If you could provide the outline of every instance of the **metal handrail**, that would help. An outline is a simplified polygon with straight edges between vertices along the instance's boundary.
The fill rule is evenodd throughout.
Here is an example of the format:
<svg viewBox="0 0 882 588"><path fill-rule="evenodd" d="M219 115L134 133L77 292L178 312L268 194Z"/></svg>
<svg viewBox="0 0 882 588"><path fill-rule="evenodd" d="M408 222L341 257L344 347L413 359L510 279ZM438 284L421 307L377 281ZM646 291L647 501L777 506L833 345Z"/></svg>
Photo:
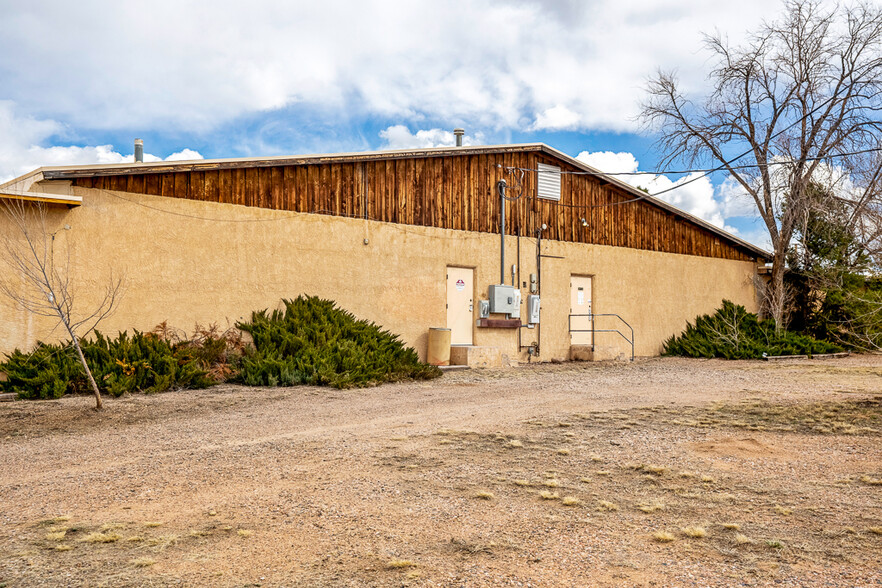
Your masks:
<svg viewBox="0 0 882 588"><path fill-rule="evenodd" d="M617 333L631 345L631 361L633 362L635 358L634 333L633 327L618 314L610 313L596 314L591 313L587 314L570 314L568 320L569 333L580 332L603 333ZM631 337L630 339L623 333L617 329L572 329L572 317L590 317L593 326L595 317L614 317L620 320L631 332ZM594 339L592 334L592 348Z"/></svg>

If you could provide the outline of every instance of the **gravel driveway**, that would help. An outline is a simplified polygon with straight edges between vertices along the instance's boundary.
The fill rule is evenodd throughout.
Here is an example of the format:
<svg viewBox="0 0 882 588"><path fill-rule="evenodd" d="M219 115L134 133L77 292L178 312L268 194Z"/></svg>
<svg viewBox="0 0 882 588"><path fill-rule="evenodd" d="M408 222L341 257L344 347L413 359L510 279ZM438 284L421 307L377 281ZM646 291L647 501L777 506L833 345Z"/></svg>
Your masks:
<svg viewBox="0 0 882 588"><path fill-rule="evenodd" d="M452 372L435 381L344 391L307 387L258 389L235 386L108 399L105 411L95 412L88 397L0 404L0 586L63 585L359 586L872 585L882 584L882 404L882 356L861 356L827 361L729 362L714 360L652 359L629 364L542 364L509 369Z"/></svg>

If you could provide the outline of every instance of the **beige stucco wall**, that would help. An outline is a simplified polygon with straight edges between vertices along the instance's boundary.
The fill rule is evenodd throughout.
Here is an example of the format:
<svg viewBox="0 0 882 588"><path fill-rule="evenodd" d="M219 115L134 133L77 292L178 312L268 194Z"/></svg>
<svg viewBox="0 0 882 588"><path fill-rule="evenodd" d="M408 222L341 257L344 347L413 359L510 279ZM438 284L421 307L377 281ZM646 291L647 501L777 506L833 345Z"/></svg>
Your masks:
<svg viewBox="0 0 882 588"><path fill-rule="evenodd" d="M446 325L446 266L475 267L475 301L486 297L487 286L499 280L499 236L455 231L77 188L75 194L83 197L84 205L75 209L53 208L50 217L54 227L71 226L57 235L56 252L70 253L71 271L81 310L94 306L111 272L125 275L125 293L116 313L99 327L108 334L124 329L150 330L163 321L189 331L197 323L230 324L249 315L252 310L278 306L279 300L303 293L334 299L339 305L400 335L425 358L428 327ZM724 297L755 310L752 263L598 246L545 241L542 253L564 257L542 260L541 359L566 358L569 350L568 320L570 274L594 275L594 312L619 314L635 327L638 356L659 354L663 340L700 313L712 312ZM0 305L0 352L32 346L36 340L58 338L52 322L33 317L1 300ZM475 345L499 346L511 358L517 357L517 331L475 328ZM536 240L520 239L521 282L536 270ZM628 351L627 345L614 334L597 334L597 343L609 356ZM516 263L517 238L507 238L507 264ZM524 330L524 345L536 339L537 332Z"/></svg>

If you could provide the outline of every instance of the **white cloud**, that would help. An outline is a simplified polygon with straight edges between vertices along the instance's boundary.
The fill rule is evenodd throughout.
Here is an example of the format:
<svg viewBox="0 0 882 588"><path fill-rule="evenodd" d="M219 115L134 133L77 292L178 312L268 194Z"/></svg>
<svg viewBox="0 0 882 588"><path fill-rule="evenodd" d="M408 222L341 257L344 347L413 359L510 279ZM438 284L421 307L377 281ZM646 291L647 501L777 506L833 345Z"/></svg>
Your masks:
<svg viewBox="0 0 882 588"><path fill-rule="evenodd" d="M654 195L659 194L658 198L675 206L693 215L734 234L738 232L735 228L727 225L723 213L722 207L715 197L714 187L710 179L699 174L690 174L676 180L672 180L665 175L645 177L641 180L629 180L636 185L641 185L646 188Z"/></svg>
<svg viewBox="0 0 882 588"><path fill-rule="evenodd" d="M637 171L639 164L634 155L628 152L612 152L608 151L600 152L591 152L583 151L577 155L576 159L594 168L607 173L614 173L633 172ZM626 181L629 176L621 177Z"/></svg>
<svg viewBox="0 0 882 588"><path fill-rule="evenodd" d="M638 127L637 106L646 78L658 68L681 70L686 91L705 84L706 54L701 51L701 33L721 26L735 43L773 10L765 0L745 0L735 3L671 0L663 5L605 0L594 2L480 0L470 3L433 3L380 0L321 2L258 0L246 3L226 0L206 4L156 0L146 9L135 3L82 0L75 3L53 0L37 3L6 3L0 26L0 67L4 81L3 95L38 116L88 128L170 127L192 131L210 129L227 120L294 105L318 117L368 116L417 123L424 118L489 129L577 129L632 131Z"/></svg>
<svg viewBox="0 0 882 588"><path fill-rule="evenodd" d="M437 128L417 130L414 134L405 125L393 125L379 132L379 136L384 142L380 149L411 149L455 146L455 136L453 132ZM483 137L482 133L477 133L473 136L464 134L463 145L473 145L482 143Z"/></svg>
<svg viewBox="0 0 882 588"><path fill-rule="evenodd" d="M186 148L181 151L173 153L165 158L165 161L179 161L198 160L203 159L203 156L197 151ZM147 161L147 156L145 153L145 161Z"/></svg>
<svg viewBox="0 0 882 588"><path fill-rule="evenodd" d="M635 186L643 188L660 199L733 234L740 233L737 228L726 222L730 217L741 216L755 217L755 210L743 204L737 197L741 196L733 179L728 179L715 188L710 179L697 172L674 180L664 175L627 175L639 170L639 163L631 152L593 152L583 151L575 158L605 173L620 174L616 178Z"/></svg>
<svg viewBox="0 0 882 588"><path fill-rule="evenodd" d="M544 111L536 115L536 121L528 128L531 130L563 130L578 129L580 125L581 119L580 115L563 105L559 104Z"/></svg>
<svg viewBox="0 0 882 588"><path fill-rule="evenodd" d="M729 176L718 186L718 196L721 201L722 211L725 217L751 217L757 215L756 205L752 197L733 177Z"/></svg>
<svg viewBox="0 0 882 588"><path fill-rule="evenodd" d="M0 184L42 166L54 166L121 163L134 161L134 154L125 155L114 150L113 145L83 146L40 146L64 128L62 125L53 120L41 120L31 117L18 115L12 103L8 101L0 101ZM185 149L171 155L166 159L203 159L198 152L189 149ZM144 162L161 161L160 157L145 152Z"/></svg>

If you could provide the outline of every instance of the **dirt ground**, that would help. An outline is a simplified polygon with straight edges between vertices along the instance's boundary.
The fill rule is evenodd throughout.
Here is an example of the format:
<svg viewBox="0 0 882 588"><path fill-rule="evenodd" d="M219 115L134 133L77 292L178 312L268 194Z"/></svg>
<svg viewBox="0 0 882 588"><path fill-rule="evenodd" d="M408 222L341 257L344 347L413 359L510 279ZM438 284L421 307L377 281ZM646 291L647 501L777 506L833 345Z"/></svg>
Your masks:
<svg viewBox="0 0 882 588"><path fill-rule="evenodd" d="M882 583L882 356L866 356L824 361L748 362L656 359L627 364L565 364L449 373L435 381L342 391L306 387L262 389L233 386L107 400L104 412L93 411L90 397L0 404L0 586L757 586L868 586Z"/></svg>

